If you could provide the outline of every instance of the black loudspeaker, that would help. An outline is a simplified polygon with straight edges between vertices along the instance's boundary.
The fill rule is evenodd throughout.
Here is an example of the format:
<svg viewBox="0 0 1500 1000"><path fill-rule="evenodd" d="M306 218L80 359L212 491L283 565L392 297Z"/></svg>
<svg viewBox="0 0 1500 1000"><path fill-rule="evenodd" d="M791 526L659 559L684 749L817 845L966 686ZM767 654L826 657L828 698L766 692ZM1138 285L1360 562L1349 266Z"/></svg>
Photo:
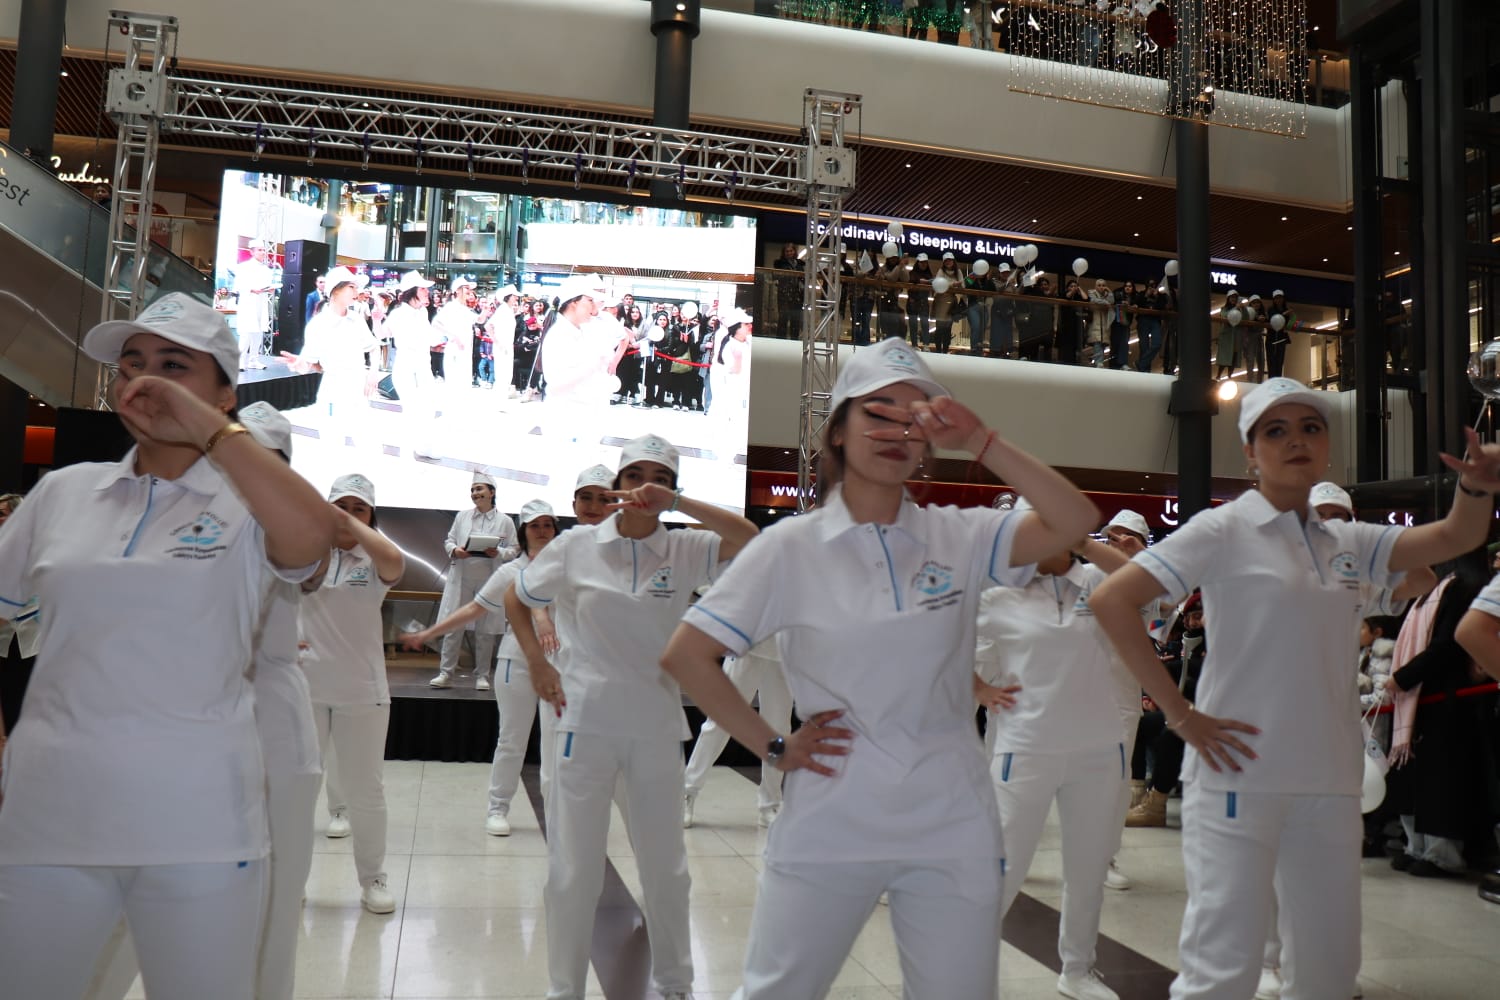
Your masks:
<svg viewBox="0 0 1500 1000"><path fill-rule="evenodd" d="M330 266L330 247L325 243L308 240L290 240L284 244L283 267L284 272L296 272L317 275L326 273Z"/></svg>
<svg viewBox="0 0 1500 1000"><path fill-rule="evenodd" d="M282 285L277 308L277 336L275 342L277 352L299 353L303 347L307 296L316 291L316 280L326 272L320 271L299 272L288 269L283 272Z"/></svg>
<svg viewBox="0 0 1500 1000"><path fill-rule="evenodd" d="M112 412L77 408L59 408L56 412L56 420L53 461L54 468L85 462L115 462L122 458L134 442L118 416Z"/></svg>

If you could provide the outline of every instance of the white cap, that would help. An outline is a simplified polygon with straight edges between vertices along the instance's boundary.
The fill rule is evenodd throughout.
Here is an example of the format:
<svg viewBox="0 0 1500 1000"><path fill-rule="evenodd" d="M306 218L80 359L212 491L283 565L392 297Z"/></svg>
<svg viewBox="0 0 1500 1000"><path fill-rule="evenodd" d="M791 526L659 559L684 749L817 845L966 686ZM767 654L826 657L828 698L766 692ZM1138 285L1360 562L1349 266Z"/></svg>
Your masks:
<svg viewBox="0 0 1500 1000"><path fill-rule="evenodd" d="M248 245L248 249L252 251L259 249L264 250L269 249L269 245L265 240L257 239L252 239Z"/></svg>
<svg viewBox="0 0 1500 1000"><path fill-rule="evenodd" d="M513 286L502 288L498 294L502 300L510 297L523 298L524 296L520 289Z"/></svg>
<svg viewBox="0 0 1500 1000"><path fill-rule="evenodd" d="M239 421L259 444L290 459L292 454L292 428L289 420L267 401L256 401L238 410Z"/></svg>
<svg viewBox="0 0 1500 1000"><path fill-rule="evenodd" d="M542 516L555 517L554 511L550 504L541 500L532 500L522 506L519 513L519 523L523 527L530 522Z"/></svg>
<svg viewBox="0 0 1500 1000"><path fill-rule="evenodd" d="M497 485L495 479L487 473L476 471L473 475L470 485L487 485L493 490Z"/></svg>
<svg viewBox="0 0 1500 1000"><path fill-rule="evenodd" d="M942 257L943 260L953 260L956 258L952 252L945 252Z"/></svg>
<svg viewBox="0 0 1500 1000"><path fill-rule="evenodd" d="M1262 301L1262 297L1257 293L1252 293L1249 297L1248 301Z"/></svg>
<svg viewBox="0 0 1500 1000"><path fill-rule="evenodd" d="M403 274L397 287L399 292L403 293L414 288L431 288L435 282L425 279L418 271L410 271Z"/></svg>
<svg viewBox="0 0 1500 1000"><path fill-rule="evenodd" d="M83 350L91 359L108 364L117 363L126 342L137 333L151 333L182 347L210 354L228 378L231 386L237 385L240 355L238 341L220 312L185 293L173 292L159 297L132 320L109 321L94 326L84 337Z"/></svg>
<svg viewBox="0 0 1500 1000"><path fill-rule="evenodd" d="M461 287L470 287L477 288L477 284L475 280L466 276L460 275L451 280L450 285L450 291L456 293Z"/></svg>
<svg viewBox="0 0 1500 1000"><path fill-rule="evenodd" d="M1230 296L1239 297L1239 292L1235 289L1231 289L1226 292L1226 298Z"/></svg>
<svg viewBox="0 0 1500 1000"><path fill-rule="evenodd" d="M621 303L622 297L620 293L616 291L606 291L604 295L599 300L602 307L618 307Z"/></svg>
<svg viewBox="0 0 1500 1000"><path fill-rule="evenodd" d="M929 255L924 252L918 254L916 258L917 261L922 262L929 260Z"/></svg>
<svg viewBox="0 0 1500 1000"><path fill-rule="evenodd" d="M1285 297L1284 291L1280 289L1272 291L1272 298L1279 296Z"/></svg>
<svg viewBox="0 0 1500 1000"><path fill-rule="evenodd" d="M1332 482L1325 481L1312 486L1309 499L1310 505L1316 508L1326 505L1336 505L1353 515L1353 508L1352 499L1348 493L1340 487Z"/></svg>
<svg viewBox="0 0 1500 1000"><path fill-rule="evenodd" d="M560 285L557 293L560 302L565 303L573 299L586 295L602 302L607 295L604 279L598 275L574 274L566 277Z"/></svg>
<svg viewBox="0 0 1500 1000"><path fill-rule="evenodd" d="M332 269L322 277L328 291L333 291L339 284L350 283L361 289L368 285L368 277L362 274L357 274L348 268L340 266Z"/></svg>
<svg viewBox="0 0 1500 1000"><path fill-rule="evenodd" d="M339 477L334 481L327 499L332 502L345 497L354 497L363 501L372 508L376 506L375 497L375 489L372 481L362 474L348 474Z"/></svg>
<svg viewBox="0 0 1500 1000"><path fill-rule="evenodd" d="M1322 417L1326 423L1329 419L1331 407L1327 393L1312 390L1302 383L1292 379L1279 377L1270 379L1252 388L1243 398L1238 419L1238 427L1242 441L1248 442L1250 432L1265 413L1275 407L1290 403L1303 404L1314 408Z"/></svg>
<svg viewBox="0 0 1500 1000"><path fill-rule="evenodd" d="M648 434L630 440L623 445L620 459L617 469L622 470L637 462L653 462L664 466L674 473L678 473L680 456L677 448L665 439L657 435Z"/></svg>
<svg viewBox="0 0 1500 1000"><path fill-rule="evenodd" d="M1105 527L1118 527L1137 535L1143 542L1150 541L1150 532L1148 523L1144 516L1133 510L1123 509L1116 514Z"/></svg>
<svg viewBox="0 0 1500 1000"><path fill-rule="evenodd" d="M1012 269L1011 264L1002 261L998 266L998 271L1001 273L1009 273Z"/></svg>
<svg viewBox="0 0 1500 1000"><path fill-rule="evenodd" d="M753 323L753 318L751 314L744 310L737 307L731 309L722 317L721 322L724 327L728 328L747 323Z"/></svg>
<svg viewBox="0 0 1500 1000"><path fill-rule="evenodd" d="M575 492L589 486L595 486L607 489L611 488L616 472L601 464L590 467L580 472L575 487Z"/></svg>
<svg viewBox="0 0 1500 1000"><path fill-rule="evenodd" d="M889 338L873 346L857 350L848 363L843 365L833 388L829 412L834 412L848 399L863 396L883 387L902 382L912 383L930 398L950 395L947 389L933 378L926 364L917 353L901 340Z"/></svg>

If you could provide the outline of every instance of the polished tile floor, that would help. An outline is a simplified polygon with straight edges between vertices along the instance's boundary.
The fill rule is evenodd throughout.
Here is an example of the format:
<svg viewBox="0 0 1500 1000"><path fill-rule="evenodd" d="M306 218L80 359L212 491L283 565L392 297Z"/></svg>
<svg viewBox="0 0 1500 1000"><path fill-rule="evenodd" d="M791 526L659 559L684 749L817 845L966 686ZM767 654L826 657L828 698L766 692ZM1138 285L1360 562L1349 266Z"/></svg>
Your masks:
<svg viewBox="0 0 1500 1000"><path fill-rule="evenodd" d="M545 932L541 906L546 847L539 822L524 796L512 808L513 836L490 838L483 831L488 765L389 761L385 775L390 809L388 872L400 906L392 916L373 916L360 909L348 840L319 839L307 895L297 973L298 998L507 998L545 996ZM1471 882L1430 882L1395 872L1383 861L1366 861L1361 984L1367 1000L1463 1000L1500 995L1500 907L1480 901ZM719 767L697 802L698 825L686 834L692 877L692 928L699 1000L729 997L738 984L763 843L752 784L736 770ZM1118 861L1136 883L1129 891L1106 894L1098 965L1125 1000L1165 997L1185 898L1177 829L1169 830L1127 830ZM1001 964L1002 995L1017 1000L1056 998L1056 911L1062 894L1056 823L1050 824L1021 899L1007 921ZM589 995L621 1000L652 997L638 909L641 885L618 814L608 844L612 866L596 934ZM884 909L877 909L837 979L834 1000L871 1000L901 996L898 961Z"/></svg>

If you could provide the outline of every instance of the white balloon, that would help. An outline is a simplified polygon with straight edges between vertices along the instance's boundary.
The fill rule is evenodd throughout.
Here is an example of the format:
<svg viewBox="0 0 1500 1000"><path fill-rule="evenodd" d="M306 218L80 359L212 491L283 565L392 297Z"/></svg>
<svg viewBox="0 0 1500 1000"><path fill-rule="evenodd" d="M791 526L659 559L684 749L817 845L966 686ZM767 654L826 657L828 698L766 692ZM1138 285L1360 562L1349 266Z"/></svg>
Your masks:
<svg viewBox="0 0 1500 1000"><path fill-rule="evenodd" d="M1029 252L1028 246L1023 244L1015 248L1013 255L1013 260L1018 267L1024 267L1030 263Z"/></svg>
<svg viewBox="0 0 1500 1000"><path fill-rule="evenodd" d="M933 291L939 295L945 294L951 288L951 282L947 277L940 275L933 278L932 285Z"/></svg>
<svg viewBox="0 0 1500 1000"><path fill-rule="evenodd" d="M1028 244L1028 250L1029 262L1034 263L1039 257L1039 248L1034 244Z"/></svg>
<svg viewBox="0 0 1500 1000"><path fill-rule="evenodd" d="M649 340L655 343L659 343L665 338L666 332L662 327L653 325L647 335Z"/></svg>
<svg viewBox="0 0 1500 1000"><path fill-rule="evenodd" d="M681 305L680 314L684 320L690 320L698 316L699 310L696 302L689 301Z"/></svg>
<svg viewBox="0 0 1500 1000"><path fill-rule="evenodd" d="M1362 814L1374 811L1384 800L1386 793L1385 775L1381 773L1379 766L1368 754L1364 754L1364 771L1362 779L1361 804Z"/></svg>
<svg viewBox="0 0 1500 1000"><path fill-rule="evenodd" d="M1165 275L1169 277L1178 275L1179 271L1179 262L1175 259L1170 259L1165 266Z"/></svg>
<svg viewBox="0 0 1500 1000"><path fill-rule="evenodd" d="M892 258L898 256L900 252L897 244L893 241L888 241L883 245L881 253L884 258Z"/></svg>
<svg viewBox="0 0 1500 1000"><path fill-rule="evenodd" d="M900 240L904 232L904 226L899 222L892 221L888 224L887 231L892 240Z"/></svg>
<svg viewBox="0 0 1500 1000"><path fill-rule="evenodd" d="M973 263L972 272L978 276L983 276L989 272L990 266L986 260L982 259L978 259Z"/></svg>
<svg viewBox="0 0 1500 1000"><path fill-rule="evenodd" d="M1244 316L1240 309L1230 309L1224 315L1225 319L1231 327L1237 327L1243 321Z"/></svg>
<svg viewBox="0 0 1500 1000"><path fill-rule="evenodd" d="M1280 332L1286 327L1286 320L1283 314L1278 313L1270 316L1269 323L1273 330Z"/></svg>
<svg viewBox="0 0 1500 1000"><path fill-rule="evenodd" d="M1088 271L1088 261L1081 257L1074 260L1072 267L1075 276L1081 277Z"/></svg>

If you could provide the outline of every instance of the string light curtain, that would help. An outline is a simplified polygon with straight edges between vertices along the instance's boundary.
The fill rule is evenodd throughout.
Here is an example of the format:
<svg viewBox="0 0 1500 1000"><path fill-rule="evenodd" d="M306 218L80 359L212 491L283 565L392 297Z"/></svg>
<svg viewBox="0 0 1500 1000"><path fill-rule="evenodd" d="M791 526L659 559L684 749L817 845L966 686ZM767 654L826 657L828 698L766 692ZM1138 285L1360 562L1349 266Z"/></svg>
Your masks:
<svg viewBox="0 0 1500 1000"><path fill-rule="evenodd" d="M1203 71L1194 92L1174 102L1171 90L1189 41L1180 29L1176 4L1160 0L1013 0L1006 5L1004 45L1015 58L1011 90L1040 96L1297 137L1306 135L1309 66L1307 47L1306 0L1204 0L1204 29L1200 41Z"/></svg>

